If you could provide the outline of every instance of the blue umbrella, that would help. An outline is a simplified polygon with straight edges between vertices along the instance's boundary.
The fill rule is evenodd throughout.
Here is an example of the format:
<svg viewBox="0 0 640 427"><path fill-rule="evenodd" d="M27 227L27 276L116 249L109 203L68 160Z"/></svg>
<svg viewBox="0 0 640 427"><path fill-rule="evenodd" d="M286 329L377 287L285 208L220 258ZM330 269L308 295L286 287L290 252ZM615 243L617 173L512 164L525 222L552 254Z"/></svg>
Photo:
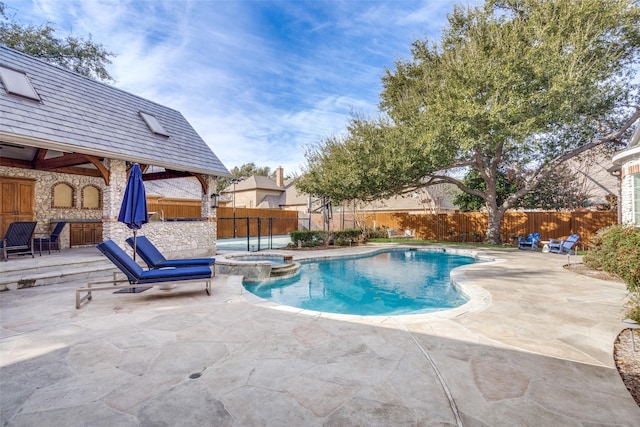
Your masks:
<svg viewBox="0 0 640 427"><path fill-rule="evenodd" d="M134 163L128 178L120 211L118 217L118 221L123 223L133 230L134 244L134 250L133 255L135 261L136 253L136 237L137 230L141 228L143 224L147 223L149 218L147 208L145 187L142 178L142 173L138 164Z"/></svg>

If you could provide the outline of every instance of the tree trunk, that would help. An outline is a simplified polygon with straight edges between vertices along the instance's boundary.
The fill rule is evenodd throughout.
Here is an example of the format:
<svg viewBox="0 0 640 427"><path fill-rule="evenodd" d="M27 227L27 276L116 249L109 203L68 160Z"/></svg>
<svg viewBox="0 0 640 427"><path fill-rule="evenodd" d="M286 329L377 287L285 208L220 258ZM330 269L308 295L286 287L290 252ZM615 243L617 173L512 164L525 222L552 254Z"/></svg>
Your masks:
<svg viewBox="0 0 640 427"><path fill-rule="evenodd" d="M501 235L501 220L505 212L495 207L493 207L487 204L488 218L488 223L485 242L493 244L502 244Z"/></svg>

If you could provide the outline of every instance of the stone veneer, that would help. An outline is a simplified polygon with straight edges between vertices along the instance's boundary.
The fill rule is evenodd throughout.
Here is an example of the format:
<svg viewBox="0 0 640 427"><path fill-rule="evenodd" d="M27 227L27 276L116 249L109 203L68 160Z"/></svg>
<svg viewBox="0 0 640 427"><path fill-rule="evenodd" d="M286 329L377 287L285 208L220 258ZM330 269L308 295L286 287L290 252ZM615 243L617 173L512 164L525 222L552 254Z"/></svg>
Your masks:
<svg viewBox="0 0 640 427"><path fill-rule="evenodd" d="M634 224L633 211L633 206L634 198L633 194L634 188L633 183L634 175L640 174L640 159L636 159L625 162L621 169L621 187L620 202L621 222L625 224Z"/></svg>
<svg viewBox="0 0 640 427"><path fill-rule="evenodd" d="M124 241L134 233L125 225L117 221L127 179L126 162L121 160L105 159L104 164L110 171L110 185L106 186L101 178L0 166L0 175L18 178L35 179L35 218L38 222L36 233L49 233L57 219L85 219L103 221L103 239L111 239L131 254L132 252ZM217 225L215 221L216 210L210 207L210 197L206 194L202 199L202 209L204 220L184 222L151 222L143 226L137 235L145 235L169 258L175 256L203 256L215 254L216 248L216 239ZM71 185L74 191L74 208L52 208L52 187L61 182ZM87 185L93 185L102 190L102 209L81 209L81 190ZM69 248L69 227L65 227L61 236L60 247ZM207 176L207 182L211 193L216 187L215 177Z"/></svg>
<svg viewBox="0 0 640 427"><path fill-rule="evenodd" d="M58 219L90 219L98 221L102 220L102 209L83 209L81 197L82 189L89 184L101 189L104 185L104 181L100 178L27 169L6 167L0 166L0 175L16 178L35 179L34 195L35 199L35 206L34 215L37 222L35 233L42 234L50 234ZM60 208L52 207L52 190L55 185L63 182L73 187L73 208ZM60 237L60 248L66 248L70 247L69 227L65 226Z"/></svg>

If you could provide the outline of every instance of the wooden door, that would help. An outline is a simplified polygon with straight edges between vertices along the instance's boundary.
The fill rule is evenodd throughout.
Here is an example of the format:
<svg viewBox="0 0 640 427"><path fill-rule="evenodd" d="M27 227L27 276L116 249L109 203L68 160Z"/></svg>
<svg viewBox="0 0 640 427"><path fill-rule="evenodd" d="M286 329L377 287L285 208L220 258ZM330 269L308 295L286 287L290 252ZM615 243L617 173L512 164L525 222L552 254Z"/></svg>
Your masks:
<svg viewBox="0 0 640 427"><path fill-rule="evenodd" d="M0 210L0 237L4 235L10 223L17 221L34 221L35 195L35 180L15 178L0 176L0 199L1 203Z"/></svg>

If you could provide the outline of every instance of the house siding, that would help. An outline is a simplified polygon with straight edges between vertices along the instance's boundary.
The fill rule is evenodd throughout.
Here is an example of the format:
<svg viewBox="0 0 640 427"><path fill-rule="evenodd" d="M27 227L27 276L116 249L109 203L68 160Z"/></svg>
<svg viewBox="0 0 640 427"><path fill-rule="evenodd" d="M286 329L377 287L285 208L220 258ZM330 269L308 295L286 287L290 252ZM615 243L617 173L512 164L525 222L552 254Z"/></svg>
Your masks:
<svg viewBox="0 0 640 427"><path fill-rule="evenodd" d="M640 197L640 186L638 185L640 173L640 158L627 162L622 166L621 175L621 190L620 199L621 221L624 224L634 224L640 226Z"/></svg>

